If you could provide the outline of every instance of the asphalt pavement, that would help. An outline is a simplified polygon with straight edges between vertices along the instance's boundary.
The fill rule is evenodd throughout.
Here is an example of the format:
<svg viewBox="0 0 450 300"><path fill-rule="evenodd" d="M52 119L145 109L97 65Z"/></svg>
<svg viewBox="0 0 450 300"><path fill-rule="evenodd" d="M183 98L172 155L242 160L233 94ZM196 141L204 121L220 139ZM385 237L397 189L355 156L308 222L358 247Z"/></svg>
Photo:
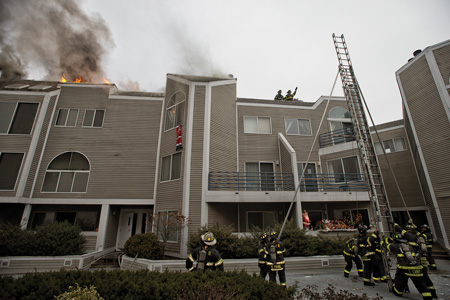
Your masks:
<svg viewBox="0 0 450 300"><path fill-rule="evenodd" d="M371 298L378 296L384 300L389 299L419 300L423 298L410 280L408 284L411 293L404 293L403 297L397 297L389 291L387 283L376 283L375 287L364 286L362 278L359 278L354 265L349 278L344 278L344 269L340 273L335 271L325 274L296 274L295 271L289 272L289 266L287 263L286 267L287 285L291 286L297 283L299 291L310 286L317 286L317 290L320 292L325 289L330 285L334 286L336 291L343 290L347 290L353 294L362 296L364 293ZM429 271L429 275L435 286L439 299L450 300L450 260L435 259L438 269ZM396 271L391 271L393 277Z"/></svg>

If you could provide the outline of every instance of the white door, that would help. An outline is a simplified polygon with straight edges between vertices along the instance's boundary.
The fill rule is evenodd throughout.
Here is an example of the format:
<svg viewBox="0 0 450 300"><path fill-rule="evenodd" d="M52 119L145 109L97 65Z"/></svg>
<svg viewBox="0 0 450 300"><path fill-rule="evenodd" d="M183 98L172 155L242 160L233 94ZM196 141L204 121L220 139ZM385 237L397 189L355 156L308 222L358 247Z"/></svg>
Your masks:
<svg viewBox="0 0 450 300"><path fill-rule="evenodd" d="M124 248L124 245L128 238L131 237L132 233L133 219L134 213L132 212L128 212L126 213L122 213L122 215L120 219L119 229L117 243L117 248Z"/></svg>

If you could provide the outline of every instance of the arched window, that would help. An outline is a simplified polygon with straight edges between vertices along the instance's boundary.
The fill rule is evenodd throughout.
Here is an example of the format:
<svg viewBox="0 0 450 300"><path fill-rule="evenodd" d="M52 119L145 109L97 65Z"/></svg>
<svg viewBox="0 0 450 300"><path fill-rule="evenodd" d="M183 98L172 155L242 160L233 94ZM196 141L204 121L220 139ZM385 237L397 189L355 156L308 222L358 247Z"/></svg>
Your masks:
<svg viewBox="0 0 450 300"><path fill-rule="evenodd" d="M337 119L350 119L351 117L351 116L348 110L342 107L341 107L338 106L333 108L329 111L328 118Z"/></svg>
<svg viewBox="0 0 450 300"><path fill-rule="evenodd" d="M179 91L174 94L167 103L166 110L165 130L168 130L183 124L184 117L185 111L185 104L186 96L183 92Z"/></svg>
<svg viewBox="0 0 450 300"><path fill-rule="evenodd" d="M88 159L83 154L76 152L66 152L54 158L47 168L42 188L42 192L79 193L85 193L87 190L87 185L90 173L90 165Z"/></svg>

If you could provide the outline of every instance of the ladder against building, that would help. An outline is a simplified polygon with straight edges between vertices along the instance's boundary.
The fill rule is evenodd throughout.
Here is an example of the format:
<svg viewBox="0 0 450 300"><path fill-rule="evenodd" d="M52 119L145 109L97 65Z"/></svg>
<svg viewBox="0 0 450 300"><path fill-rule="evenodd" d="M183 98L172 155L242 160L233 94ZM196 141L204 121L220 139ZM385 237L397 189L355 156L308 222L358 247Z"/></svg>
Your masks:
<svg viewBox="0 0 450 300"><path fill-rule="evenodd" d="M354 128L355 136L359 152L360 165L361 165L368 181L369 195L372 207L375 214L377 228L385 237L389 236L392 231L393 218L387 197L379 165L370 132L370 130L364 110L362 94L355 76L346 43L343 35L339 36L333 35L333 39L339 63L339 71L344 92L350 112ZM383 259L386 270L389 270L386 254Z"/></svg>

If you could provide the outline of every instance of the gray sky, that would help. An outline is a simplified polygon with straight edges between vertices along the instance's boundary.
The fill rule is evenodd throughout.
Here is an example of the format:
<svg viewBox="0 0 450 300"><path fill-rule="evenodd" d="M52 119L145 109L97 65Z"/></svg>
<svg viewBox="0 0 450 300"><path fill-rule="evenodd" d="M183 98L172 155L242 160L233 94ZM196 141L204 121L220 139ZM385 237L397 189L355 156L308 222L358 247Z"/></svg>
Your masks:
<svg viewBox="0 0 450 300"><path fill-rule="evenodd" d="M424 48L450 39L450 0L381 0L375 1L353 0L221 0L86 0L81 2L81 7L89 14L99 14L105 21L112 33L115 46L107 54L104 65L105 77L123 89L138 88L151 92L160 92L164 89L167 73L202 75L222 75L233 74L237 79L237 96L245 98L272 99L278 89L287 90L299 87L296 97L303 101L314 102L322 95L329 95L338 69L338 63L331 34L344 34L357 78L376 124L402 119L401 98L394 73L405 64L415 50ZM333 95L343 95L339 79Z"/></svg>

